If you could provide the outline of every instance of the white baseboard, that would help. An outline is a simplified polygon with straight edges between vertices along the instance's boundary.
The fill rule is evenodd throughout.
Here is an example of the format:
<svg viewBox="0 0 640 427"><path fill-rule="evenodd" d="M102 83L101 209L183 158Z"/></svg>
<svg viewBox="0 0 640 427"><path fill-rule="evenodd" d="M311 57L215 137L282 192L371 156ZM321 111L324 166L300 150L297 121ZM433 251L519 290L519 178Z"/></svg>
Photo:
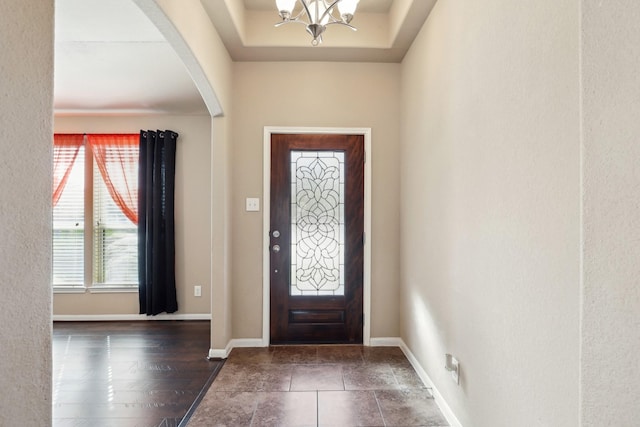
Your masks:
<svg viewBox="0 0 640 427"><path fill-rule="evenodd" d="M141 314L121 314L99 315L53 315L53 321L76 321L80 322L93 321L144 321L167 320L211 320L211 314L204 313L202 314L159 314L155 316L149 316Z"/></svg>
<svg viewBox="0 0 640 427"><path fill-rule="evenodd" d="M370 340L370 346L375 347L402 347L403 342L400 338L396 337L381 337L375 338L371 337Z"/></svg>
<svg viewBox="0 0 640 427"><path fill-rule="evenodd" d="M232 339L229 344L231 347L231 349L238 347L238 348L243 347L265 347L267 346L263 344L263 339Z"/></svg>
<svg viewBox="0 0 640 427"><path fill-rule="evenodd" d="M451 427L462 427L462 425L453 412L426 372L402 339L398 338L400 343L399 346L425 385L431 389L434 397L435 402L438 406Z"/></svg>
<svg viewBox="0 0 640 427"><path fill-rule="evenodd" d="M250 347L267 347L262 339L231 339L228 343L224 349L210 349L208 358L217 358L226 359L230 353L233 348Z"/></svg>
<svg viewBox="0 0 640 427"><path fill-rule="evenodd" d="M225 349L214 349L210 348L208 354L208 358L211 359L226 359L228 356L231 350L228 345Z"/></svg>

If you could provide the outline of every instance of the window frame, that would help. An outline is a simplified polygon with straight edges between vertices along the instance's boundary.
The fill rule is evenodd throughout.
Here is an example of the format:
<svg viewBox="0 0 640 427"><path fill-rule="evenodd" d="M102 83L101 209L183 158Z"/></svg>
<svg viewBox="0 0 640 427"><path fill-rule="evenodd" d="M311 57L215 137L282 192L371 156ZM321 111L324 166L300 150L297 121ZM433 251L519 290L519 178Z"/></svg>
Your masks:
<svg viewBox="0 0 640 427"><path fill-rule="evenodd" d="M95 234L94 201L94 178L95 162L93 152L89 143L85 135L83 143L84 151L84 219L83 248L84 252L83 281L83 285L73 285L55 284L52 277L52 288L54 294L105 293L139 293L139 284L102 284L94 282L94 238Z"/></svg>

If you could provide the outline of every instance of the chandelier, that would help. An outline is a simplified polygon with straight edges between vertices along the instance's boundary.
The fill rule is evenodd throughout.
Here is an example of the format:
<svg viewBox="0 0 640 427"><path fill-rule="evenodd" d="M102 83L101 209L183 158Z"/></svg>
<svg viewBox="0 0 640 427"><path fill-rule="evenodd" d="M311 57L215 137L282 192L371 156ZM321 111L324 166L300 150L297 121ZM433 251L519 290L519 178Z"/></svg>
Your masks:
<svg viewBox="0 0 640 427"><path fill-rule="evenodd" d="M282 21L275 25L278 27L290 23L299 23L305 25L308 33L313 37L311 45L316 46L322 42L322 35L328 25L339 24L356 31L356 28L350 25L359 0L276 0L276 4ZM293 14L297 2L301 4L302 8L294 17Z"/></svg>

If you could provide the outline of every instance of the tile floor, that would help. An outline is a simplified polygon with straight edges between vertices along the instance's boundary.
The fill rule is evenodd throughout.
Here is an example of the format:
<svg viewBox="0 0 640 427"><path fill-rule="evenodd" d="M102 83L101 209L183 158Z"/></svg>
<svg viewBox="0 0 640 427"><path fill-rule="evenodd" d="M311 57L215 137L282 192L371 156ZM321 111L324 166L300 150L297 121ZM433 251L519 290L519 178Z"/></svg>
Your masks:
<svg viewBox="0 0 640 427"><path fill-rule="evenodd" d="M438 408L429 389L425 387L400 349L395 347L332 346L277 346L268 348L238 348L234 349L188 424L189 427L230 426L333 426L444 426L448 425Z"/></svg>

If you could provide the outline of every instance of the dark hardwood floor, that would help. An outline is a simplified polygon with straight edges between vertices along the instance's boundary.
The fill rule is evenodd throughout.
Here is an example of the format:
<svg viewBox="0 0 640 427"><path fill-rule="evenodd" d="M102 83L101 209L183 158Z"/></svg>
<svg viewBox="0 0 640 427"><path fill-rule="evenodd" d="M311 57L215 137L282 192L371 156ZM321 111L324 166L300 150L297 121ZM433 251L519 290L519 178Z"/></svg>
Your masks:
<svg viewBox="0 0 640 427"><path fill-rule="evenodd" d="M136 322L53 322L53 427L101 427L105 426L130 427L168 427L185 425L199 401L222 365L222 361L208 361L206 357L210 346L210 321L140 321Z"/></svg>

